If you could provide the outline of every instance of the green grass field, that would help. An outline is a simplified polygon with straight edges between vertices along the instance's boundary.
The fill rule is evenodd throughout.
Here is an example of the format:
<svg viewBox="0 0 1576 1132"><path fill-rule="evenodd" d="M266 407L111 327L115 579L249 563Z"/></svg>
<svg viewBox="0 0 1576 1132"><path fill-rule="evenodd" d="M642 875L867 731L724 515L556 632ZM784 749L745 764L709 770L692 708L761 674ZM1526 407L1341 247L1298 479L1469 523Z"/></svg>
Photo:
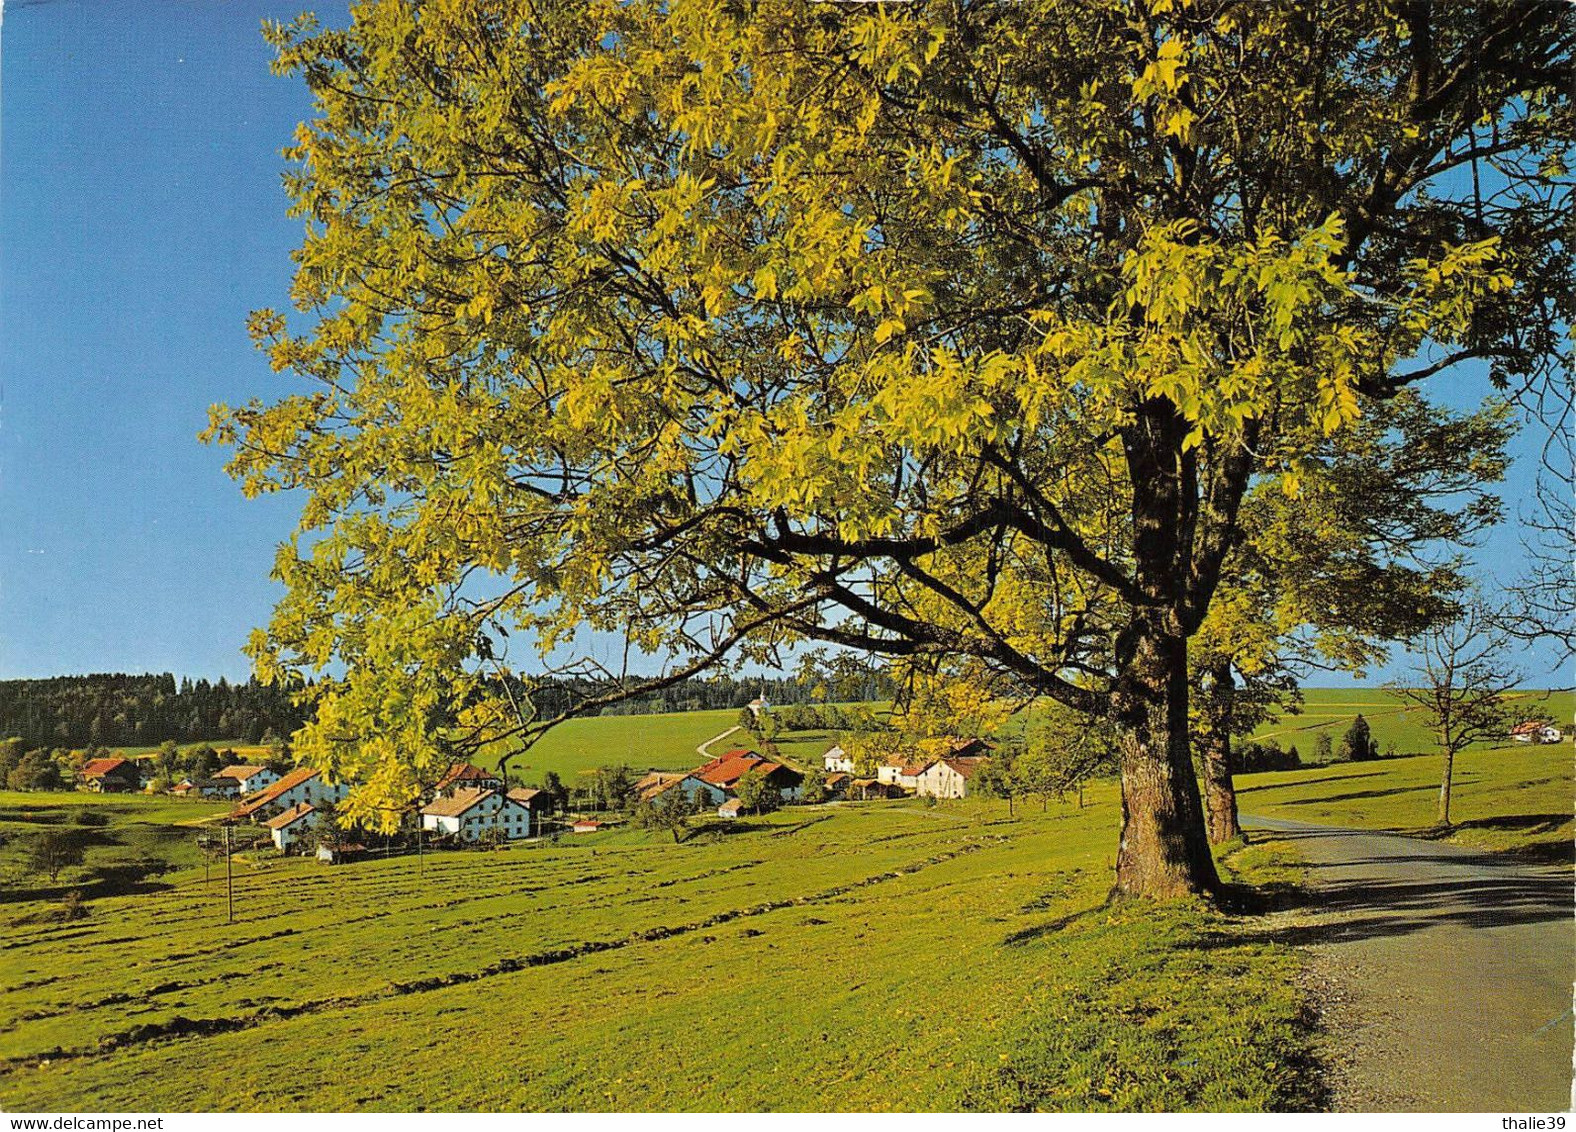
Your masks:
<svg viewBox="0 0 1576 1132"><path fill-rule="evenodd" d="M1336 748L1355 715L1362 713L1382 751L1403 755L1433 752L1434 740L1424 723L1421 711L1383 689L1304 689L1302 712L1284 715L1256 730L1255 738L1275 738L1282 747L1297 746L1305 762L1312 756L1318 732L1328 733ZM1527 716L1551 715L1568 728L1576 710L1576 693L1529 691L1514 694L1517 710Z"/></svg>
<svg viewBox="0 0 1576 1132"><path fill-rule="evenodd" d="M1570 861L1576 828L1573 818L1576 783L1570 743L1545 745L1512 744L1470 748L1456 759L1452 795L1452 831L1445 835L1452 842L1493 851L1517 852L1539 859ZM1440 755L1423 755L1238 777L1239 808L1244 812L1313 822L1432 835L1443 764Z"/></svg>
<svg viewBox="0 0 1576 1132"><path fill-rule="evenodd" d="M195 841L199 824L228 811L229 804L161 797L70 792L46 793L0 792L0 897L13 902L42 892L55 893L68 886L85 885L92 890L121 887L170 870L190 868L201 860ZM56 882L25 871L32 837L45 830L59 830L84 844L83 864L64 868Z"/></svg>
<svg viewBox="0 0 1576 1132"><path fill-rule="evenodd" d="M330 868L300 859L254 863L238 877L239 923L225 924L222 889L188 870L162 891L94 901L86 921L7 928L5 992L0 993L0 1105L9 1110L494 1109L1265 1109L1313 1104L1294 954L1282 946L1237 940L1235 921L1197 905L1103 907L1115 842L1115 792L1102 786L1089 809L1024 807L1009 821L1001 803L843 805L786 811L726 834L701 831L684 844L632 830L509 850L406 857Z"/></svg>

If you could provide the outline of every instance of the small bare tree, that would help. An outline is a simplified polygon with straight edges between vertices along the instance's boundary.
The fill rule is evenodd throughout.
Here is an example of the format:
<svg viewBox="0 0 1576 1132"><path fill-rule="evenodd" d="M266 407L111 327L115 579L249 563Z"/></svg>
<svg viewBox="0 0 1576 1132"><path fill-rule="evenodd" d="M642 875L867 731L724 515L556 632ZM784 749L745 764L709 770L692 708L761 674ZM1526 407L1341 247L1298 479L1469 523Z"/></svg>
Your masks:
<svg viewBox="0 0 1576 1132"><path fill-rule="evenodd" d="M1464 604L1460 616L1416 637L1408 648L1415 658L1412 683L1392 683L1391 691L1422 708L1445 758L1436 818L1440 827L1449 827L1454 760L1457 754L1474 743L1506 735L1509 710L1504 696L1518 683L1518 674L1508 655L1509 638L1504 631L1502 616L1475 597Z"/></svg>

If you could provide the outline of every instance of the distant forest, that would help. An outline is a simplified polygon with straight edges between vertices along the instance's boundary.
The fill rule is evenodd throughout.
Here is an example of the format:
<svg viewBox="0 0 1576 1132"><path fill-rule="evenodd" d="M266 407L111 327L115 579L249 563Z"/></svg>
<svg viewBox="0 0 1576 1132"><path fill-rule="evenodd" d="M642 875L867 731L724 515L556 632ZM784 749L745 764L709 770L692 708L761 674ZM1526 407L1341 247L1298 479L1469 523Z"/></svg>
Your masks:
<svg viewBox="0 0 1576 1132"><path fill-rule="evenodd" d="M21 737L28 746L65 748L153 746L163 742L234 741L256 744L269 732L286 739L305 722L307 712L293 703L290 689L250 680L241 684L162 675L103 674L0 681L0 737ZM687 680L647 696L605 708L601 714L614 715L741 708L759 695L772 704L806 703L825 698L847 701L890 698L890 684L878 673L845 673L837 680L811 682L803 677L717 677ZM550 679L538 682L529 693L540 715L557 715L571 703L605 691L607 686L587 681Z"/></svg>
<svg viewBox="0 0 1576 1132"><path fill-rule="evenodd" d="M257 744L269 730L284 738L303 725L305 713L291 702L291 690L252 679L244 683L181 679L167 673L158 675L98 674L0 682L0 737L20 736L28 745L76 748L94 746L117 747L150 746L169 740L184 742L218 738Z"/></svg>

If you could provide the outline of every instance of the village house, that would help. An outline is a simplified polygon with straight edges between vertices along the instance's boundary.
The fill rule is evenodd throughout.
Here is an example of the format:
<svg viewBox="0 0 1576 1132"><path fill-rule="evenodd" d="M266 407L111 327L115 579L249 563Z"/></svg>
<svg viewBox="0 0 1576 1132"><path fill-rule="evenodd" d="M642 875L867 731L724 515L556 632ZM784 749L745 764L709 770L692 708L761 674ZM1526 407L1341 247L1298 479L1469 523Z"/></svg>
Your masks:
<svg viewBox="0 0 1576 1132"><path fill-rule="evenodd" d="M860 801L898 797L902 796L902 789L894 784L883 783L879 778L854 778L848 784L846 792L847 799Z"/></svg>
<svg viewBox="0 0 1576 1132"><path fill-rule="evenodd" d="M339 802L349 791L345 783L329 783L316 768L298 767L268 786L258 794L247 799L232 812L231 817L261 822L303 802L317 807Z"/></svg>
<svg viewBox="0 0 1576 1132"><path fill-rule="evenodd" d="M422 829L443 836L454 836L463 841L475 841L494 830L507 841L532 836L532 814L527 806L494 789L459 788L447 795L436 799L421 809Z"/></svg>
<svg viewBox="0 0 1576 1132"><path fill-rule="evenodd" d="M829 798L840 798L846 795L854 779L851 774L843 772L836 772L826 775L824 785Z"/></svg>
<svg viewBox="0 0 1576 1132"><path fill-rule="evenodd" d="M838 772L851 775L855 771L854 760L841 746L835 744L823 753L823 766L825 771L829 773Z"/></svg>
<svg viewBox="0 0 1576 1132"><path fill-rule="evenodd" d="M529 788L521 787L508 790L506 797L523 806L530 812L532 828L539 829L542 821L551 814L553 807L553 797L546 791L539 788Z"/></svg>
<svg viewBox="0 0 1576 1132"><path fill-rule="evenodd" d="M171 789L171 793L180 797L223 798L232 798L240 796L241 788L233 778L215 778L184 779Z"/></svg>
<svg viewBox="0 0 1576 1132"><path fill-rule="evenodd" d="M579 834L582 833L595 833L600 831L603 827L603 823L595 819L577 819L571 826L572 832Z"/></svg>
<svg viewBox="0 0 1576 1132"><path fill-rule="evenodd" d="M214 780L227 780L235 783L237 793L242 796L249 795L266 788L279 780L282 776L276 771L267 767L248 764L240 764L221 768L212 775Z"/></svg>
<svg viewBox="0 0 1576 1132"><path fill-rule="evenodd" d="M638 801L648 803L653 802L664 793L678 785L689 776L688 772L665 772L652 770L634 783L633 790ZM692 795L694 787L685 792Z"/></svg>
<svg viewBox="0 0 1576 1132"><path fill-rule="evenodd" d="M743 805L736 797L721 804L717 810L718 816L727 819L735 819L741 816Z"/></svg>
<svg viewBox="0 0 1576 1132"><path fill-rule="evenodd" d="M455 763L450 765L438 781L435 787L436 794L441 797L451 796L461 790L490 790L502 792L506 787L504 780L497 774L468 763Z"/></svg>
<svg viewBox="0 0 1576 1132"><path fill-rule="evenodd" d="M311 832L320 821L319 812L311 803L302 802L294 805L264 822L269 831L274 845L282 852L287 854L302 848L309 840Z"/></svg>
<svg viewBox="0 0 1576 1132"><path fill-rule="evenodd" d="M778 790L785 799L795 798L799 795L803 777L799 772L783 765L765 759L753 751L734 749L694 770L690 777L729 796L734 794L739 780L753 771L757 773Z"/></svg>
<svg viewBox="0 0 1576 1132"><path fill-rule="evenodd" d="M901 758L890 759L877 769L877 780L883 784L896 787L903 791L912 792L916 790L919 777L932 764L932 760L907 761Z"/></svg>
<svg viewBox="0 0 1576 1132"><path fill-rule="evenodd" d="M1564 737L1562 729L1544 721L1525 721L1514 726L1509 733L1516 742L1545 744L1560 742Z"/></svg>
<svg viewBox="0 0 1576 1132"><path fill-rule="evenodd" d="M76 775L79 785L92 792L105 793L124 793L137 791L141 785L141 776L137 766L133 761L120 757L88 759Z"/></svg>
<svg viewBox="0 0 1576 1132"><path fill-rule="evenodd" d="M914 790L917 795L939 798L961 798L967 795L968 783L983 760L977 757L953 758L944 757L933 762L916 777Z"/></svg>

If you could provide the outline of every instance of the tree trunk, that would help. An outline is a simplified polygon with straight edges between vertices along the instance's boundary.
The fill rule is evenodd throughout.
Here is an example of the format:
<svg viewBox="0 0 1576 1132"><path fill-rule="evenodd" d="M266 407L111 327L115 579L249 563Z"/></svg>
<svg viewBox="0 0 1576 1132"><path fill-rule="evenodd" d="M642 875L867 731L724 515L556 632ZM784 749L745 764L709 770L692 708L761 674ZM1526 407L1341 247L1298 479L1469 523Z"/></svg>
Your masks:
<svg viewBox="0 0 1576 1132"><path fill-rule="evenodd" d="M1453 770L1453 764L1454 752L1447 747L1445 751L1443 773L1438 803L1438 825L1447 827L1450 825L1450 810Z"/></svg>
<svg viewBox="0 0 1576 1132"><path fill-rule="evenodd" d="M1115 894L1158 899L1215 893L1220 885L1204 826L1203 808L1193 768L1187 727L1188 699L1185 640L1180 635L1149 632L1137 641L1133 660L1116 691L1116 717L1121 743L1122 830L1116 868Z"/></svg>
<svg viewBox="0 0 1576 1132"><path fill-rule="evenodd" d="M1217 665L1211 671L1210 701L1205 712L1206 720L1200 742L1204 776L1206 821L1209 840L1213 845L1226 843L1243 837L1234 787L1230 729L1235 691L1230 665Z"/></svg>

